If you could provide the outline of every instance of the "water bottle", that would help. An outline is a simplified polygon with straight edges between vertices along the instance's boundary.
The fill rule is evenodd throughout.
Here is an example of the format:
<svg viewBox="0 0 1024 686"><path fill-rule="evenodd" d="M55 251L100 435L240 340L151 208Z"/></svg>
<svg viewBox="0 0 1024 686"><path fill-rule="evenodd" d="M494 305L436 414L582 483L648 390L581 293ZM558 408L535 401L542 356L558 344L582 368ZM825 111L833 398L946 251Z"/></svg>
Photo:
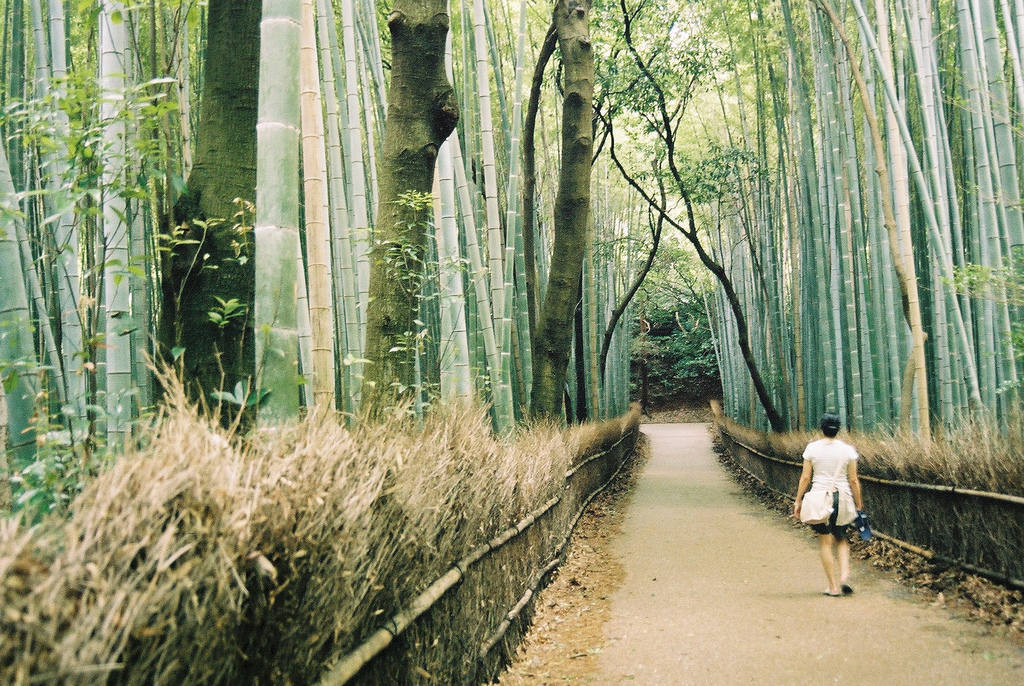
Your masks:
<svg viewBox="0 0 1024 686"><path fill-rule="evenodd" d="M855 523L861 539L866 541L872 538L872 532L868 520L868 515L862 511L858 511Z"/></svg>

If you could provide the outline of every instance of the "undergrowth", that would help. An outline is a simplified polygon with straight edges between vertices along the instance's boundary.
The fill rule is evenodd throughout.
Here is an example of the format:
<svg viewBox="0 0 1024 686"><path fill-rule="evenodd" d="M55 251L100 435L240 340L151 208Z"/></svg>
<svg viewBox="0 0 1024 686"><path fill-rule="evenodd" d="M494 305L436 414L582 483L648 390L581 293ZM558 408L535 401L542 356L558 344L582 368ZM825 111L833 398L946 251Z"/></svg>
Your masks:
<svg viewBox="0 0 1024 686"><path fill-rule="evenodd" d="M179 386L169 389L170 401L147 447L124 457L89 484L71 505L69 518L51 517L32 527L18 520L0 521L0 683L231 684L308 683L333 656L355 646L469 549L494 535L558 492L581 435L540 424L503 441L492 436L484 411L467 407L445 410L420 424L404 419L348 430L333 415L315 415L293 426L238 436L196 413Z"/></svg>
<svg viewBox="0 0 1024 686"><path fill-rule="evenodd" d="M1024 496L1024 411L1014 413L1003 426L988 418L967 418L954 428L939 429L930 440L909 432L867 433L843 431L839 437L854 445L861 456L858 462L859 473L883 478L952 486ZM776 456L799 460L808 442L821 437L820 432L795 431L783 434L762 434L726 418L721 418L728 431L751 445Z"/></svg>

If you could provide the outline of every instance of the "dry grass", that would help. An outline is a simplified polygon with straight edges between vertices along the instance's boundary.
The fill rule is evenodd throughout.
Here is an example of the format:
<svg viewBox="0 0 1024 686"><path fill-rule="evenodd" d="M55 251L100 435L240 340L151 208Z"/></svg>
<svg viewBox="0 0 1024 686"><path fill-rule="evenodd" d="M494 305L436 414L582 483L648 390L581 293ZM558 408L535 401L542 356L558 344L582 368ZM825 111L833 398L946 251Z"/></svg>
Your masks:
<svg viewBox="0 0 1024 686"><path fill-rule="evenodd" d="M561 489L577 440L549 426L535 427L504 443L494 439L481 411L454 409L419 426L398 422L348 431L330 416L311 417L296 426L242 440L197 415L178 392L145 450L124 458L82 492L68 521L48 521L32 530L4 521L0 537L0 683L89 683L162 684L307 683L319 674L330 657L351 648L473 546L500 531Z"/></svg>
<svg viewBox="0 0 1024 686"><path fill-rule="evenodd" d="M954 430L941 434L929 442L903 434L876 436L854 436L853 440L865 457L864 466L871 473L883 477L942 484L1024 496L1024 414L1017 413L1003 429L990 420L976 419L965 421Z"/></svg>
<svg viewBox="0 0 1024 686"><path fill-rule="evenodd" d="M952 486L1024 496L1024 411L1013 415L1003 428L986 418L966 419L954 429L941 432L928 441L908 432L878 433L843 432L840 436L855 446L860 454L859 468L861 473L883 478ZM820 437L820 433L799 431L782 434L763 434L719 414L715 419L732 435L755 448L776 456L799 460L808 442Z"/></svg>

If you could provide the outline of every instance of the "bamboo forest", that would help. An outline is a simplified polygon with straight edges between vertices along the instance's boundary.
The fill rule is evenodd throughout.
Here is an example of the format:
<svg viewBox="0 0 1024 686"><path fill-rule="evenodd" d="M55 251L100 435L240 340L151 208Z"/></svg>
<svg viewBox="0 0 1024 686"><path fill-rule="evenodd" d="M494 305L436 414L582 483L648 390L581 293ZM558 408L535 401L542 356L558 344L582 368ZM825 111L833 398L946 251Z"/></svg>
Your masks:
<svg viewBox="0 0 1024 686"><path fill-rule="evenodd" d="M387 32L387 8L370 2L294 2L270 15L258 2L87 4L10 0L5 4L4 63L4 380L14 453L24 455L54 427L62 442L124 441L159 396L150 365L179 359L186 379L207 402L256 407L264 421L278 421L318 405L352 413L381 394L408 399L417 413L433 402L474 396L488 403L499 432L533 412L561 413L563 393L578 416L597 418L623 413L629 398L630 295L655 253L663 226L690 245L706 310L730 415L777 430L804 425L831 407L856 427L951 424L971 411L1002 414L1015 405L1021 368L1019 256L1024 237L1019 156L1023 153L1020 3L865 2L607 2L589 9L586 33L594 64L551 61L561 35L539 3L451 2L450 31L437 38L435 65L425 64L426 47ZM404 40L410 41L410 103L387 100ZM437 161L417 167L405 158L415 126L428 126ZM591 107L569 111L559 104L577 84ZM580 155L593 158L588 171L574 167ZM412 3L442 13L446 3ZM388 113L406 124L387 131Z"/></svg>
<svg viewBox="0 0 1024 686"><path fill-rule="evenodd" d="M445 514L430 533L393 535L397 545L424 545L407 563L450 564L554 495L600 442L608 455L636 439L638 416L681 403L709 408L758 435L806 435L830 411L855 435L942 444L979 425L1020 449L1024 343L1024 0L3 0L0 55L0 525L2 543L28 552L38 531L70 531L92 502L160 499L157 477L133 471L159 453L200 485L166 494L165 503L215 502L230 488L201 484L226 469L232 484L312 484L299 501L246 499L245 527L334 501L363 514L322 516L391 540L366 512L393 511L401 521L427 517L433 497L457 514L476 490L483 524ZM194 584L236 614L248 643L188 642L167 628L152 631L236 662L166 657L140 623L101 650L20 658L0 647L0 682L47 683L47 674L104 674L97 683L313 683L312 664L333 664L427 584L413 585L377 607L376 566L342 574L368 580L364 591L346 590L362 629L331 628L269 653L274 612L303 607L286 573L336 543L298 543L286 564L267 541L223 549L223 577ZM160 534L193 519L155 516L127 569L182 570L204 545L188 543L157 561ZM426 683L423 676L385 668L365 683ZM466 682L495 675L483 651ZM362 561L374 545L347 543L343 557ZM265 604L215 594L235 584ZM273 466L284 455L303 455L295 473ZM315 529L282 525L279 542ZM434 471L400 481L412 461ZM0 579L19 554L2 551ZM227 505L196 508L196 522Z"/></svg>

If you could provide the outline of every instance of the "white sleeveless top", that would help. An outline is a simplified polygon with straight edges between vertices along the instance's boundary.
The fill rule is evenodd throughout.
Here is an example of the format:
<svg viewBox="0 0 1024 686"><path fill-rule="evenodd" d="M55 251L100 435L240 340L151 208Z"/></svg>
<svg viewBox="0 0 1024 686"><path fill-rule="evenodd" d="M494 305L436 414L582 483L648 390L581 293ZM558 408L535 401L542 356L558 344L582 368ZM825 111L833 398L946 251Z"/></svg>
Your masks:
<svg viewBox="0 0 1024 686"><path fill-rule="evenodd" d="M812 461L813 473L811 489L823 489L828 490L833 487L833 477L838 473L834 484L838 489L850 493L850 488L848 478L848 462L858 459L858 454L852 446L838 439L824 438L812 442L808 444L803 454L803 459Z"/></svg>

